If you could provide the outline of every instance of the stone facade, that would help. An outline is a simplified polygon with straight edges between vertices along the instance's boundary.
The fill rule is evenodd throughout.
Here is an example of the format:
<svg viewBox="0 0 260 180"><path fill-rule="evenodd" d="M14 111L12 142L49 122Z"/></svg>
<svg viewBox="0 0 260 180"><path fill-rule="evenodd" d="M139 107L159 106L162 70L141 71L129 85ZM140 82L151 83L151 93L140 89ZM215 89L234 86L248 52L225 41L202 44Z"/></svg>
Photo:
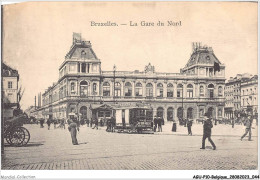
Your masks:
<svg viewBox="0 0 260 180"><path fill-rule="evenodd" d="M144 71L119 71L114 68L114 71L101 71L101 62L95 54L89 41L82 41L80 37L78 40L74 41L72 46L65 58L65 60L59 68L60 75L57 83L52 86L42 95L43 105L39 110L46 119L49 115L54 118L66 118L70 112L75 112L79 114L84 118L91 118L91 107L95 104L118 104L122 106L133 106L137 103L149 104L153 109L153 115L163 116L165 120L176 120L182 116L182 108L184 109L183 118L199 119L206 111L211 111L214 118L222 118L224 115L224 107L225 65L220 62L215 55L211 47L203 46L199 44L194 44L193 52L185 67L178 73L168 73L156 72L155 67L149 63L144 69ZM216 71L214 64L220 65ZM103 115L110 116L108 112Z"/></svg>

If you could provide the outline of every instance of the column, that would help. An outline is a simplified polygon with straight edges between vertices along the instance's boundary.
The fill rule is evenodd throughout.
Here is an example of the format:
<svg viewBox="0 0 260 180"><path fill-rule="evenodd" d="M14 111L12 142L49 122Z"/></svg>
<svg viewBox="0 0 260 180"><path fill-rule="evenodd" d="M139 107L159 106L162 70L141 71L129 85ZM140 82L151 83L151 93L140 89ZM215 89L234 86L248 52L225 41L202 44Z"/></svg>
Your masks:
<svg viewBox="0 0 260 180"><path fill-rule="evenodd" d="M156 90L157 86L156 88L157 85L156 82L151 83L153 84L153 97L157 97Z"/></svg>
<svg viewBox="0 0 260 180"><path fill-rule="evenodd" d="M167 82L164 82L163 85L163 97L165 97L166 99L167 95Z"/></svg>
<svg viewBox="0 0 260 180"><path fill-rule="evenodd" d="M124 97L125 95L125 80L123 80L119 83L121 83L121 96Z"/></svg>
<svg viewBox="0 0 260 180"><path fill-rule="evenodd" d="M173 97L177 97L177 82L174 82L173 84L174 88L173 86L174 89L173 92L174 90L173 94L174 92ZM176 112L177 112L177 111L176 110Z"/></svg>
<svg viewBox="0 0 260 180"><path fill-rule="evenodd" d="M216 106L215 109L216 109L215 116L216 120L218 117L218 106Z"/></svg>
<svg viewBox="0 0 260 180"><path fill-rule="evenodd" d="M90 63L89 66L89 73L90 73L94 72L92 70L92 63Z"/></svg>
<svg viewBox="0 0 260 180"><path fill-rule="evenodd" d="M167 107L164 107L164 122L167 122Z"/></svg>
<svg viewBox="0 0 260 180"><path fill-rule="evenodd" d="M222 107L222 118L224 118L224 107Z"/></svg>
<svg viewBox="0 0 260 180"><path fill-rule="evenodd" d="M132 95L130 96L135 97L135 81L134 81L130 84L132 84Z"/></svg>

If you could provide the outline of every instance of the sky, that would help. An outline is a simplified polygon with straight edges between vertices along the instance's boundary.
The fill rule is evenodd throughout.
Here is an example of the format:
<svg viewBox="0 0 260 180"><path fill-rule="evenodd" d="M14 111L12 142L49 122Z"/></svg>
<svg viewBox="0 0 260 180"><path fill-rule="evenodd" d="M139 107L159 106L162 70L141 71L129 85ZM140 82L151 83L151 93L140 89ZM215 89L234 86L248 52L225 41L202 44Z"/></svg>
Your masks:
<svg viewBox="0 0 260 180"><path fill-rule="evenodd" d="M23 110L34 104L34 98L38 93L43 92L51 85L58 80L58 70L71 46L73 32L81 33L82 38L92 43L92 47L97 56L101 61L102 70L109 71L116 65L118 71L131 71L138 70L143 71L148 62L155 66L155 71L162 72L179 73L188 61L192 51L192 42L200 42L213 48L215 55L226 67L226 79L240 73L258 74L257 47L257 3L251 2L27 2L4 6L3 17L3 61L19 71L20 77L19 83L25 90L21 103ZM91 26L91 21L98 23L114 22L119 26ZM181 22L181 26L167 26L167 21ZM156 26L140 26L141 21L153 22ZM157 21L164 22L166 26L157 26ZM138 26L130 26L130 21L138 24Z"/></svg>

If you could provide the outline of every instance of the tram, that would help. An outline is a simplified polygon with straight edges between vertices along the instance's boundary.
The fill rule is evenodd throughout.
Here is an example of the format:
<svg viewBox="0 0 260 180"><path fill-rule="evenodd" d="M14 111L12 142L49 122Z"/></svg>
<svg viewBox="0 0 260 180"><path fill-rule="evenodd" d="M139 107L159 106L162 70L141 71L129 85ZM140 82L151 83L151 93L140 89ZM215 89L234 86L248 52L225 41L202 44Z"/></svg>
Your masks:
<svg viewBox="0 0 260 180"><path fill-rule="evenodd" d="M152 108L148 107L114 107L115 117L116 122L115 126L115 130L118 132L139 133L154 133L153 128L153 112Z"/></svg>

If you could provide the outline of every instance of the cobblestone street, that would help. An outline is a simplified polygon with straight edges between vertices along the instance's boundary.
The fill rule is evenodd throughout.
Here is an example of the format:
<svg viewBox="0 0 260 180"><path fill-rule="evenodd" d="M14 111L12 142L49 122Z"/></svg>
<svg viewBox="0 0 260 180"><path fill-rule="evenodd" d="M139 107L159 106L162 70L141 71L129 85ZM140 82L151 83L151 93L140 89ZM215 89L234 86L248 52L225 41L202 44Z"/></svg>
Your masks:
<svg viewBox="0 0 260 180"><path fill-rule="evenodd" d="M257 130L253 128L253 141L247 141L247 137L241 142L240 137L244 131L242 126L237 126L233 129L227 125L218 125L213 128L213 134L212 138L217 147L217 151L212 150L208 141L206 141L206 149L201 151L202 128L202 124L194 124L193 129L193 136L186 136L186 128L178 126L178 133L173 133L169 130L171 125L170 123L163 126L164 132L152 134L133 134L109 133L105 131L105 127L95 130L90 128L85 125L81 127L78 136L79 146L72 146L70 135L67 129L53 129L53 124L50 131L47 130L47 125L42 129L37 125L24 125L31 132L31 139L29 143L26 147L15 147L5 146L5 154L2 169L27 170L61 170L66 169L115 170L119 170L123 169L128 170L134 169L139 170L160 170L164 169L175 170L196 170L200 169L207 170L227 170L231 169L238 170L249 170L257 169ZM218 133L221 128L223 133ZM233 130L233 135L229 134Z"/></svg>

